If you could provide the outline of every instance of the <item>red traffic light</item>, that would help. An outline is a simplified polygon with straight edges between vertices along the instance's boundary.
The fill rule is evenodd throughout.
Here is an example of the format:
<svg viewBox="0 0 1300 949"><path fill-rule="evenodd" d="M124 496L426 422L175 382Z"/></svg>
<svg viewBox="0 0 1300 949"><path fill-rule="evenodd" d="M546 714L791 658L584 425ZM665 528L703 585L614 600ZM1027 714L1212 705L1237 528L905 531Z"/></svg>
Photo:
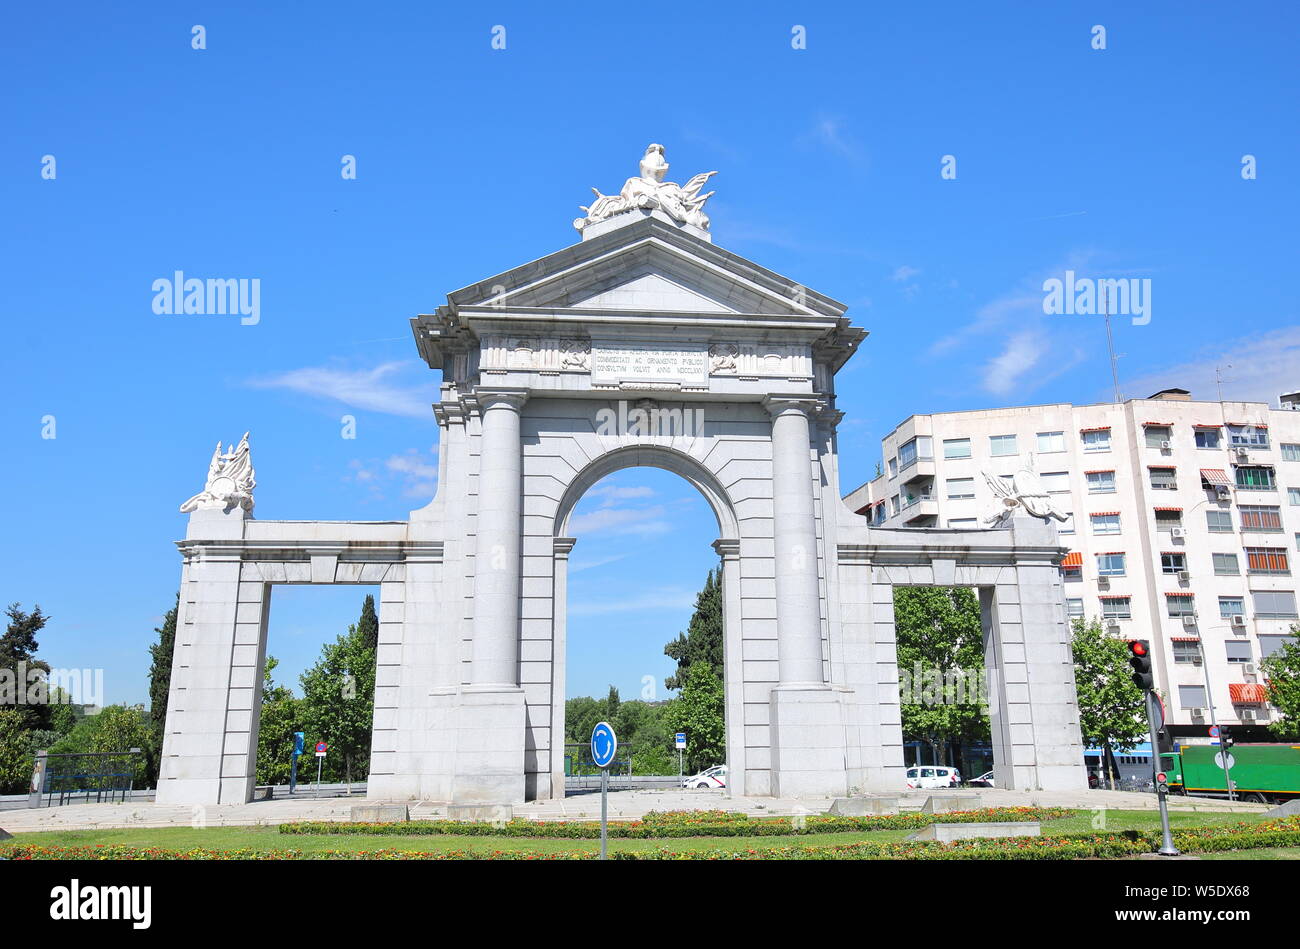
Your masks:
<svg viewBox="0 0 1300 949"><path fill-rule="evenodd" d="M1149 655L1149 649L1146 641L1137 640L1129 642L1129 648L1132 655L1139 657L1145 657Z"/></svg>
<svg viewBox="0 0 1300 949"><path fill-rule="evenodd" d="M1166 772L1158 772L1156 775L1156 782L1159 784L1166 784L1168 779Z"/></svg>

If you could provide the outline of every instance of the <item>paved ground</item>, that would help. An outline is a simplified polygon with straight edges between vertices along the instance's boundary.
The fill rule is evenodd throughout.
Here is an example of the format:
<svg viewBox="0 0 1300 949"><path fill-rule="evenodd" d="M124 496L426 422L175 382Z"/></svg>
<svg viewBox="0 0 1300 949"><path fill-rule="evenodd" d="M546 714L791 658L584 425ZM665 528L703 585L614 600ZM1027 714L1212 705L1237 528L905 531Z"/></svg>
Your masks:
<svg viewBox="0 0 1300 949"><path fill-rule="evenodd" d="M4 811L0 816L0 827L12 833L47 830L179 826L263 825L298 820L347 821L354 805L366 802L361 797L323 798L300 797L244 804L201 807L170 806L148 803L67 805L60 807ZM729 798L724 790L627 790L609 795L609 811L611 819L634 819L650 811L718 809L767 816L822 813L830 807L831 799ZM1018 792L991 788L957 792L906 792L899 799L903 810L919 810L929 795L978 794L981 806L1062 806L1075 808L1142 809L1157 807L1153 794L1099 790L1074 792ZM600 804L599 794L580 794L561 801L536 801L514 807L514 816L533 820L598 819ZM1170 799L1173 810L1258 812L1268 809L1265 805L1176 797ZM409 805L412 818L446 817L446 804L421 801Z"/></svg>

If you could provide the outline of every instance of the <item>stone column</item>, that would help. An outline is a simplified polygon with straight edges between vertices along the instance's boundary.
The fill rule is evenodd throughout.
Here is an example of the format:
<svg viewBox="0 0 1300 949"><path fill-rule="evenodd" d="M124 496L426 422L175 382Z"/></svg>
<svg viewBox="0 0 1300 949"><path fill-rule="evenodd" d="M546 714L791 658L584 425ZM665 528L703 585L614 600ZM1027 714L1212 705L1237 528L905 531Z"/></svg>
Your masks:
<svg viewBox="0 0 1300 949"><path fill-rule="evenodd" d="M522 452L520 437L520 411L528 395L523 389L479 389L476 393L481 414L480 459L477 501L470 684L460 690L457 704L455 765L451 789L452 805L507 805L523 802L525 795L525 735L527 722L524 692L518 682L521 548Z"/></svg>
<svg viewBox="0 0 1300 949"><path fill-rule="evenodd" d="M477 394L482 415L476 541L473 635L471 659L471 690L490 691L518 687L522 472L520 433L520 411L528 396L523 390L479 390Z"/></svg>
<svg viewBox="0 0 1300 949"><path fill-rule="evenodd" d="M820 592L818 583L817 544L811 476L809 412L816 409L817 401L811 397L769 398L765 404L772 417L773 495L775 574L777 599L779 679L782 687L820 685L824 683L821 640Z"/></svg>
<svg viewBox="0 0 1300 949"><path fill-rule="evenodd" d="M822 654L822 607L818 573L818 557L809 417L821 404L813 395L769 396L764 403L773 418L772 443L773 524L779 684L770 692L771 762L772 793L776 796L841 796L847 793L847 765L844 711L840 694L825 681Z"/></svg>

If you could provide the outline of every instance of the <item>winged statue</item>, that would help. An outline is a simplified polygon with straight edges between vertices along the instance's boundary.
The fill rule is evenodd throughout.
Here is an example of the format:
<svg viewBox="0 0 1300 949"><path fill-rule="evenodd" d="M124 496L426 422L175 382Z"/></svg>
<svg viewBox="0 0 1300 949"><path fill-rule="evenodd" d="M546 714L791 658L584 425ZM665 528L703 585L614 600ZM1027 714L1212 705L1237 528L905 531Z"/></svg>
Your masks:
<svg viewBox="0 0 1300 949"><path fill-rule="evenodd" d="M593 187L596 200L590 205L581 207L587 216L574 220L574 227L580 231L590 224L605 220L617 214L634 210L661 210L677 221L707 230L710 222L702 208L714 192L699 193L716 171L696 175L683 186L664 179L669 167L664 157L664 147L659 144L650 144L639 164L640 177L628 178L618 195L605 195Z"/></svg>
<svg viewBox="0 0 1300 949"><path fill-rule="evenodd" d="M180 512L187 513L203 509L231 509L237 505L247 512L252 512L254 504L252 492L256 485L254 469L251 464L249 433L245 432L237 447L232 444L226 452L222 452L222 443L218 441L210 461L207 479L204 490L189 499L180 506Z"/></svg>
<svg viewBox="0 0 1300 949"><path fill-rule="evenodd" d="M983 472L984 478L995 496L997 507L981 521L987 527L995 527L1003 524L1013 516L1017 508L1023 509L1030 516L1043 519L1053 518L1061 522L1068 520L1068 515L1057 507L1044 487L1038 474L1028 464L1009 479Z"/></svg>

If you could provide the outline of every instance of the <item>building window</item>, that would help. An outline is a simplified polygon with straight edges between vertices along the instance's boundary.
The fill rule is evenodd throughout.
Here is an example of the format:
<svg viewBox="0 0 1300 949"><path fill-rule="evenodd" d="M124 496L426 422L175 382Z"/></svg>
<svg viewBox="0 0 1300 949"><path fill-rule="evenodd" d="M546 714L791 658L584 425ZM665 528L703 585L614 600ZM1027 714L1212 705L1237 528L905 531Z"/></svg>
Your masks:
<svg viewBox="0 0 1300 949"><path fill-rule="evenodd" d="M1066 450L1064 432L1048 432L1037 434L1037 449L1039 453L1063 452Z"/></svg>
<svg viewBox="0 0 1300 949"><path fill-rule="evenodd" d="M1207 527L1210 532L1223 533L1230 533L1234 531L1231 511L1209 510L1206 513Z"/></svg>
<svg viewBox="0 0 1300 949"><path fill-rule="evenodd" d="M1152 425L1148 425L1144 427L1144 435L1146 447L1160 449L1168 446L1171 435L1171 430L1169 426Z"/></svg>
<svg viewBox="0 0 1300 949"><path fill-rule="evenodd" d="M1219 575L1239 575L1239 568L1237 555L1234 553L1212 553L1214 574Z"/></svg>
<svg viewBox="0 0 1300 949"><path fill-rule="evenodd" d="M1241 531L1246 532L1281 532L1283 528L1279 507L1275 506L1249 505L1243 505L1239 507L1241 518Z"/></svg>
<svg viewBox="0 0 1300 949"><path fill-rule="evenodd" d="M1084 602L1082 598L1066 598L1067 616L1074 618L1081 618L1084 614Z"/></svg>
<svg viewBox="0 0 1300 949"><path fill-rule="evenodd" d="M1226 654L1226 658L1229 663L1248 663L1252 661L1253 657L1250 643L1248 641L1234 640L1229 640L1225 642Z"/></svg>
<svg viewBox="0 0 1300 949"><path fill-rule="evenodd" d="M1186 570L1186 555L1181 552L1165 552L1161 554L1161 569L1163 574L1177 574Z"/></svg>
<svg viewBox="0 0 1300 949"><path fill-rule="evenodd" d="M1296 635L1261 634L1259 637L1260 651L1261 658L1267 658L1281 650L1284 644L1297 642Z"/></svg>
<svg viewBox="0 0 1300 949"><path fill-rule="evenodd" d="M1177 486L1176 479L1176 469L1171 467L1169 468L1149 468L1149 475L1151 487L1156 490L1176 490Z"/></svg>
<svg viewBox="0 0 1300 949"><path fill-rule="evenodd" d="M1266 427L1253 425L1227 425L1230 446L1234 448L1241 447L1261 449L1265 449L1269 447L1268 431Z"/></svg>
<svg viewBox="0 0 1300 949"><path fill-rule="evenodd" d="M1288 488L1288 500L1290 505L1295 506L1300 506L1300 488Z"/></svg>
<svg viewBox="0 0 1300 949"><path fill-rule="evenodd" d="M1061 571L1063 581L1081 581L1082 577L1081 566L1062 566Z"/></svg>
<svg viewBox="0 0 1300 949"><path fill-rule="evenodd" d="M975 497L974 478L955 478L946 480L947 499L967 499Z"/></svg>
<svg viewBox="0 0 1300 949"><path fill-rule="evenodd" d="M1091 529L1094 534L1120 534L1120 515L1116 513L1090 514Z"/></svg>
<svg viewBox="0 0 1300 949"><path fill-rule="evenodd" d="M960 529L973 529L977 527L977 518L957 518L948 520L947 525L949 528Z"/></svg>
<svg viewBox="0 0 1300 949"><path fill-rule="evenodd" d="M1158 509L1154 511L1155 517L1155 523L1157 531L1164 531L1169 532L1182 526L1182 514L1181 510L1173 509Z"/></svg>
<svg viewBox="0 0 1300 949"><path fill-rule="evenodd" d="M931 440L930 436L918 436L903 444L899 449L897 454L899 470L904 470L919 461L932 461Z"/></svg>
<svg viewBox="0 0 1300 949"><path fill-rule="evenodd" d="M1219 597L1218 600L1219 605L1220 617L1226 619L1230 619L1235 616L1244 616L1244 598L1240 597Z"/></svg>
<svg viewBox="0 0 1300 949"><path fill-rule="evenodd" d="M1297 613L1295 595L1293 591L1251 591L1253 610L1256 617L1262 619L1292 619L1297 618Z"/></svg>
<svg viewBox="0 0 1300 949"><path fill-rule="evenodd" d="M1191 663L1197 661L1200 657L1200 645L1199 641L1174 640L1171 645L1175 663Z"/></svg>
<svg viewBox="0 0 1300 949"><path fill-rule="evenodd" d="M899 514L901 507L900 502L900 498L897 494L890 498L890 513L892 517Z"/></svg>
<svg viewBox="0 0 1300 949"><path fill-rule="evenodd" d="M888 461L888 476L890 480L896 478L898 471L898 461L896 457L891 457Z"/></svg>
<svg viewBox="0 0 1300 949"><path fill-rule="evenodd" d="M1172 618L1177 618L1195 615L1195 605L1194 596L1190 594L1166 595L1167 615Z"/></svg>
<svg viewBox="0 0 1300 949"><path fill-rule="evenodd" d="M1069 472L1045 472L1040 475L1040 481L1044 489L1049 493L1067 493L1070 491L1069 476Z"/></svg>
<svg viewBox="0 0 1300 949"><path fill-rule="evenodd" d="M1200 685L1181 685L1178 687L1180 708L1185 709L1203 709L1207 706L1205 687Z"/></svg>
<svg viewBox="0 0 1300 949"><path fill-rule="evenodd" d="M1300 461L1300 444L1294 443L1282 443L1281 448L1282 456L1283 460L1291 462Z"/></svg>
<svg viewBox="0 0 1300 949"><path fill-rule="evenodd" d="M1075 530L1073 513L1066 513L1066 520L1059 523L1058 530L1058 534L1073 534ZM1298 542L1300 542L1300 535L1298 535Z"/></svg>
<svg viewBox="0 0 1300 949"><path fill-rule="evenodd" d="M1100 599L1103 619L1131 619L1131 597L1104 597Z"/></svg>
<svg viewBox="0 0 1300 949"><path fill-rule="evenodd" d="M1208 449L1219 449L1221 443L1220 432L1218 428L1199 428L1195 430L1195 439L1196 447Z"/></svg>
<svg viewBox="0 0 1300 949"><path fill-rule="evenodd" d="M944 459L962 459L971 457L971 444L969 438L960 438L958 439L946 439L943 441Z"/></svg>
<svg viewBox="0 0 1300 949"><path fill-rule="evenodd" d="M1286 548L1273 548L1249 547L1245 549L1248 572L1254 574L1290 574L1288 555Z"/></svg>
<svg viewBox="0 0 1300 949"><path fill-rule="evenodd" d="M1017 454L1016 441L1016 437L1013 433L1009 435L1000 435L990 436L989 440L990 444L990 454L995 457L1013 455Z"/></svg>
<svg viewBox="0 0 1300 949"><path fill-rule="evenodd" d="M1081 432L1084 451L1110 451L1110 428L1097 430Z"/></svg>
<svg viewBox="0 0 1300 949"><path fill-rule="evenodd" d="M1109 493L1114 493L1116 489L1114 471L1094 471L1086 473L1088 492L1092 494Z"/></svg>
<svg viewBox="0 0 1300 949"><path fill-rule="evenodd" d="M1235 483L1238 490L1276 490L1275 470L1270 466L1235 466Z"/></svg>
<svg viewBox="0 0 1300 949"><path fill-rule="evenodd" d="M1125 553L1101 553L1096 555L1098 575L1107 577L1124 576L1126 572L1125 565Z"/></svg>

